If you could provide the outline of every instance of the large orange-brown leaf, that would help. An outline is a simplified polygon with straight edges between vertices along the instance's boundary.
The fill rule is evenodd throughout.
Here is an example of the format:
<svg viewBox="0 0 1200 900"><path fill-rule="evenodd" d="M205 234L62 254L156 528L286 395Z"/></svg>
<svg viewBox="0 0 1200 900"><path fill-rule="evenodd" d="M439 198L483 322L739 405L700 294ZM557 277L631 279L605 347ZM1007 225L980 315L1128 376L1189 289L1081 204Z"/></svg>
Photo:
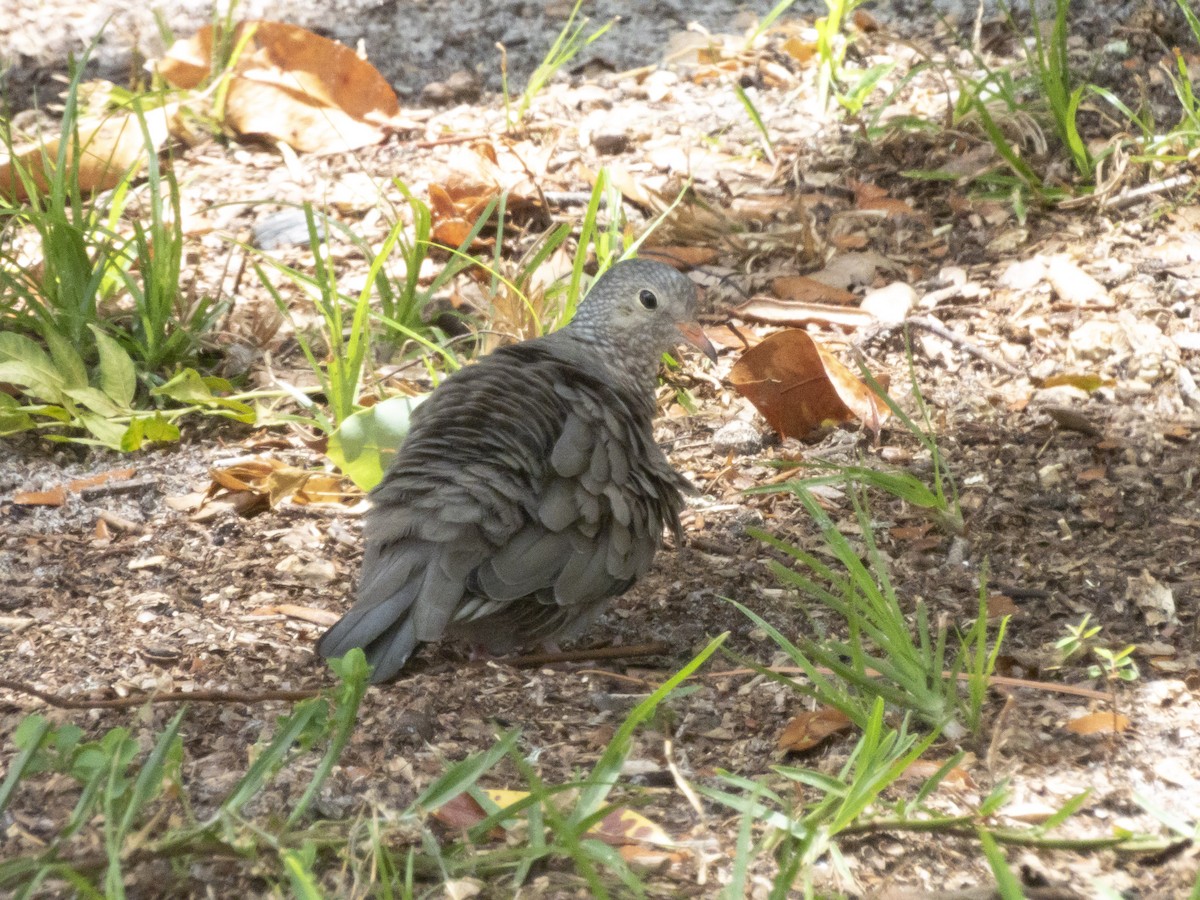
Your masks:
<svg viewBox="0 0 1200 900"><path fill-rule="evenodd" d="M788 330L774 334L743 354L730 372L730 381L734 388L749 399L764 417L781 435L802 438L823 424L835 424L858 420L877 434L888 413L887 408L866 384L803 331Z"/></svg>
<svg viewBox="0 0 1200 900"><path fill-rule="evenodd" d="M101 191L113 187L144 164L150 151L157 153L169 135L178 104L169 104L142 113L146 128L145 133L137 115L130 113L81 118L77 121L78 159L74 159L76 147L73 143L67 150L68 167L77 165L77 183L83 191ZM24 170L39 192L47 192L53 166L57 161L61 139L54 137L41 142L15 148L11 156L0 157L0 195L24 201L28 195L25 183L18 173Z"/></svg>
<svg viewBox="0 0 1200 900"><path fill-rule="evenodd" d="M267 21L245 21L236 26L233 45L243 47L234 62L225 108L226 123L238 133L261 135L284 141L298 151L317 153L343 152L380 142L387 134L386 126L399 114L399 100L382 75L350 48L294 25ZM172 86L193 88L208 76L213 43L213 27L205 26L193 38L175 43L156 68ZM242 46L247 30L252 32Z"/></svg>

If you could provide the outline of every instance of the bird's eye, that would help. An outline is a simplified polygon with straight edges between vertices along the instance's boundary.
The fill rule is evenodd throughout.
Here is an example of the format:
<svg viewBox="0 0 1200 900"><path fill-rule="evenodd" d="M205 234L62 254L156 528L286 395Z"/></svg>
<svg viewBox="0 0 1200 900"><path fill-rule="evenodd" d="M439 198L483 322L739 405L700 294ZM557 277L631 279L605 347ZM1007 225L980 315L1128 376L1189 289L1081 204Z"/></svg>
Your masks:
<svg viewBox="0 0 1200 900"><path fill-rule="evenodd" d="M643 289L639 295L639 300L642 306L648 310L656 310L658 303L656 295L651 291L647 289Z"/></svg>

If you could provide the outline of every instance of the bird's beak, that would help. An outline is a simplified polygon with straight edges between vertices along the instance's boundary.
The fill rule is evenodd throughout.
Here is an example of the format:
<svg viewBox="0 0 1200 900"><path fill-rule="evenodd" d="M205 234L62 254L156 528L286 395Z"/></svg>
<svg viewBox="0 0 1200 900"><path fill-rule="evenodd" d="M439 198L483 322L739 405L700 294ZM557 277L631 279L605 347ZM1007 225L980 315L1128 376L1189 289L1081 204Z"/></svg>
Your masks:
<svg viewBox="0 0 1200 900"><path fill-rule="evenodd" d="M701 351L715 364L718 360L716 350L697 322L682 322L675 325L688 342Z"/></svg>

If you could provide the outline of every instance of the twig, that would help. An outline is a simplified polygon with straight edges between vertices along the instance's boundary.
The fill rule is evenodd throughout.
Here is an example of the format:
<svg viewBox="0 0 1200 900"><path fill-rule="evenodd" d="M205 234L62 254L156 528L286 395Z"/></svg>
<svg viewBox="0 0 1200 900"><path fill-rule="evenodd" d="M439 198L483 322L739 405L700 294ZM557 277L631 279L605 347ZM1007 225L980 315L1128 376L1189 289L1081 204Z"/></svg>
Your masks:
<svg viewBox="0 0 1200 900"><path fill-rule="evenodd" d="M1111 699L1110 693L1079 686L993 675L988 678L989 686L1004 687L1022 687L1101 700ZM761 670L749 668L735 668L709 672L695 677L709 678L736 677L762 674ZM776 666L763 668L775 674L794 675L806 674L802 667ZM964 681L974 677L971 673L959 672L957 678ZM835 674L832 670L818 666L817 671L823 675ZM879 673L867 669L866 674L872 677L878 677ZM951 673L943 671L943 677L950 677Z"/></svg>
<svg viewBox="0 0 1200 900"><path fill-rule="evenodd" d="M1021 370L969 341L965 336L931 317L913 317L906 320L905 324L922 328L946 340L963 351L1014 377L1019 377L1026 373Z"/></svg>
<svg viewBox="0 0 1200 900"><path fill-rule="evenodd" d="M148 530L145 526L107 510L99 510L97 514L99 519L103 521L108 525L117 530L135 534L145 534Z"/></svg>
<svg viewBox="0 0 1200 900"><path fill-rule="evenodd" d="M152 476L116 481L107 482L82 488L79 493L81 500L88 502L103 497L144 492L148 489L157 489L158 485L157 480Z"/></svg>
<svg viewBox="0 0 1200 900"><path fill-rule="evenodd" d="M499 660L503 664L518 668L528 668L563 662L621 659L660 655L670 652L670 645L663 642L653 642L639 645L605 647L562 652L525 655Z"/></svg>
<svg viewBox="0 0 1200 900"><path fill-rule="evenodd" d="M1171 177L1156 182L1125 190L1101 202L1100 207L1104 209L1121 209L1133 205L1145 197L1162 193L1190 184L1193 180L1192 176L1184 174Z"/></svg>
<svg viewBox="0 0 1200 900"><path fill-rule="evenodd" d="M701 821L705 820L704 808L694 790L682 776L674 759L672 738L668 737L664 739L663 755L667 766L677 787L692 807Z"/></svg>
<svg viewBox="0 0 1200 900"><path fill-rule="evenodd" d="M312 698L319 694L319 689L311 689L291 691L217 691L171 692L159 694L141 694L129 697L104 700L75 699L41 691L23 682L0 678L0 687L37 698L56 708L69 709L117 709L137 707L146 704L197 702L224 703L254 703L272 701L297 701Z"/></svg>

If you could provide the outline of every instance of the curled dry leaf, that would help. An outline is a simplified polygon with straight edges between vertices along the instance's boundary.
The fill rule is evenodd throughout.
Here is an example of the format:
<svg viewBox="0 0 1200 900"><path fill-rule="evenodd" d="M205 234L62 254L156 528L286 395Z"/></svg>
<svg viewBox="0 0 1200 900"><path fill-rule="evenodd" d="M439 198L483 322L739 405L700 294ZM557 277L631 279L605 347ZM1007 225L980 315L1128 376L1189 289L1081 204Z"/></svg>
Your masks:
<svg viewBox="0 0 1200 900"><path fill-rule="evenodd" d="M147 129L144 133L138 114L124 113L101 117L82 118L77 122L78 158L74 159L76 144L68 148L68 169L77 165L77 182L83 191L98 191L112 188L144 165L150 149L157 153L168 137L179 105L174 103L140 113ZM57 162L61 138L57 136L44 141L14 148L11 156L0 157L0 195L20 200L28 199L28 186L19 173L25 173L39 193L48 191L52 171Z"/></svg>
<svg viewBox="0 0 1200 900"><path fill-rule="evenodd" d="M807 751L821 744L832 735L849 729L852 723L848 717L837 709L823 707L816 710L807 711L792 718L786 725L777 742L777 750L782 753Z"/></svg>
<svg viewBox="0 0 1200 900"><path fill-rule="evenodd" d="M341 478L286 465L277 459L261 457L239 462L224 468L212 468L209 473L213 481L199 512L213 504L232 501L235 508L241 515L251 515L267 507L273 508L288 498L297 505L320 503L353 504L361 495L358 491L343 491Z"/></svg>
<svg viewBox="0 0 1200 900"><path fill-rule="evenodd" d="M877 434L889 413L887 408L868 386L803 331L791 330L776 333L743 354L730 372L730 382L736 390L748 399L781 435L802 438L824 423L842 423L856 419Z"/></svg>
<svg viewBox="0 0 1200 900"><path fill-rule="evenodd" d="M399 113L399 102L393 90L380 73L348 47L294 25L267 21L243 21L235 27L232 44L236 47L251 32L233 65L225 107L226 123L238 133L269 136L305 153L335 153L359 148L380 142ZM213 26L206 26L190 39L176 42L156 67L160 75L175 87L194 88L208 76L214 37Z"/></svg>
<svg viewBox="0 0 1200 900"><path fill-rule="evenodd" d="M678 843L661 826L639 813L628 809L616 808L588 830L587 834L611 846L619 847L641 843L672 847ZM468 794L461 794L433 812L434 818L446 825L461 829L472 827L487 818L487 813L479 803ZM487 788L482 792L502 810L529 797L529 792L506 789ZM503 832L498 829L491 831L491 837L499 837Z"/></svg>

